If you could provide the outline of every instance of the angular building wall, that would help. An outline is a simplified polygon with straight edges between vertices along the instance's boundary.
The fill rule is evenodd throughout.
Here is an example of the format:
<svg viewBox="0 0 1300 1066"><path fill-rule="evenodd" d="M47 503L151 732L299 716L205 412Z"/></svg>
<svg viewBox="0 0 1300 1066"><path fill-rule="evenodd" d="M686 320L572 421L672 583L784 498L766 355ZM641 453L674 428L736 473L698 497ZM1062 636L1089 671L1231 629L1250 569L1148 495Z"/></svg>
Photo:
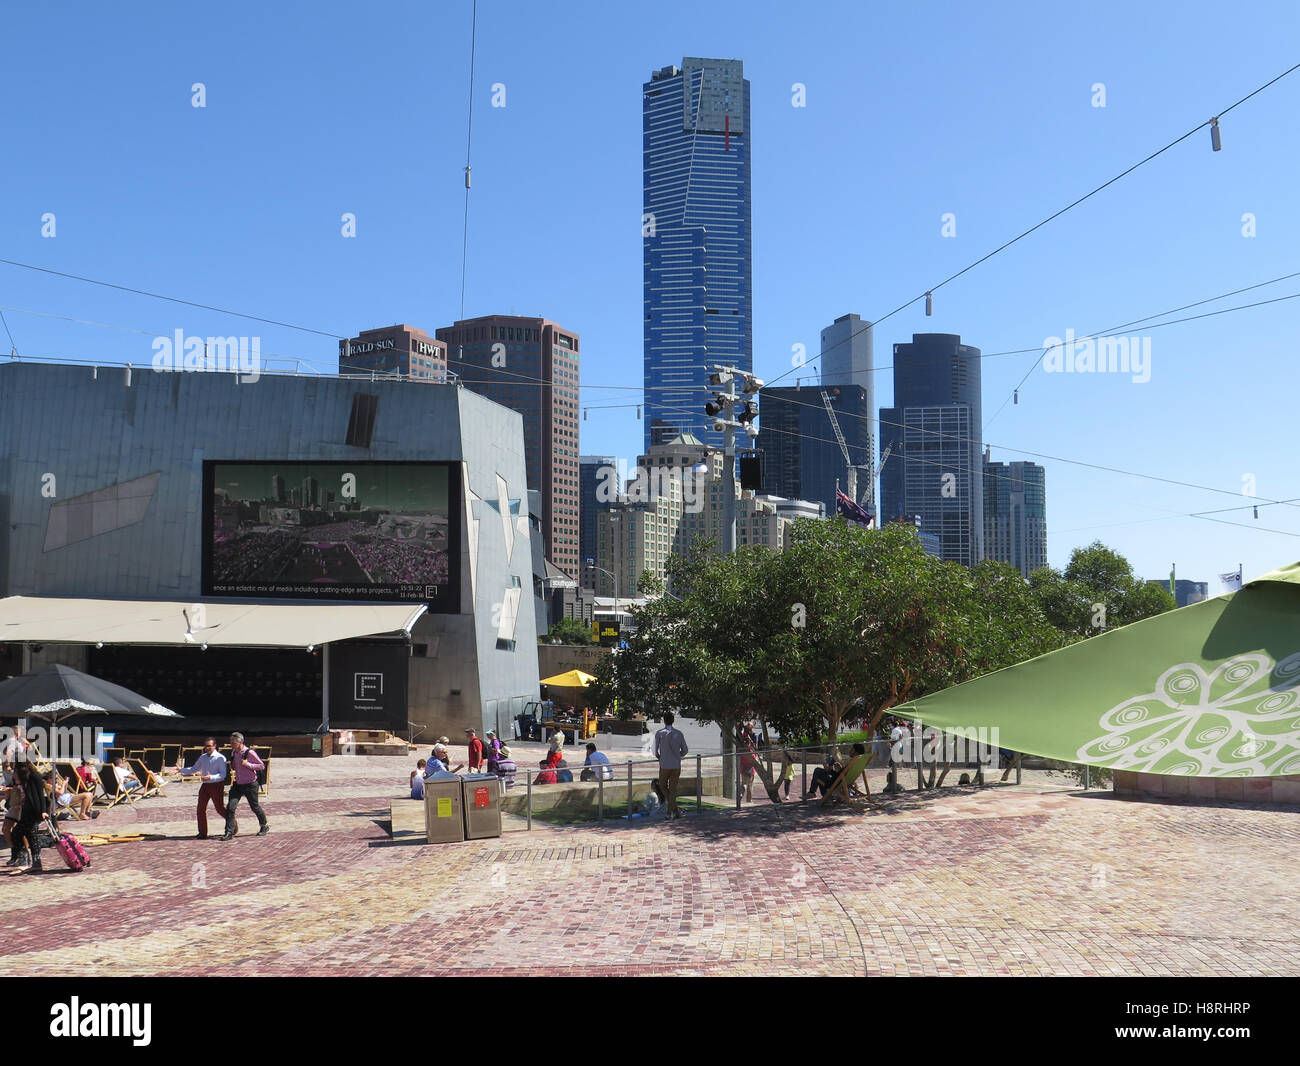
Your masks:
<svg viewBox="0 0 1300 1066"><path fill-rule="evenodd" d="M471 392L450 385L268 375L241 385L232 375L10 363L0 366L0 595L198 600L201 596L203 460L449 461L460 464L464 500L460 509L460 612L424 615L411 640L428 654L410 659L410 719L450 735L458 728L496 724L499 712L537 698L536 629L530 605L532 570L521 416ZM512 641L502 640L501 609L513 599L512 589L522 591Z"/></svg>

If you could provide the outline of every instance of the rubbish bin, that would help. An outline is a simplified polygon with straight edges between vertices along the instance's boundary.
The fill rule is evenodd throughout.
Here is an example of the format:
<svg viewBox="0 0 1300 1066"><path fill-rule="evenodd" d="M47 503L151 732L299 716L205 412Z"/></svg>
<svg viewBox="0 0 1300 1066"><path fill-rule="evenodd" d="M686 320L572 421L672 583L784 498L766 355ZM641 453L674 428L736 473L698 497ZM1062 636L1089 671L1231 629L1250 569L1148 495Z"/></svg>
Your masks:
<svg viewBox="0 0 1300 1066"><path fill-rule="evenodd" d="M461 779L457 774L440 772L424 780L426 839L428 843L459 842L465 840L465 830Z"/></svg>
<svg viewBox="0 0 1300 1066"><path fill-rule="evenodd" d="M471 840L502 836L501 804L501 781L495 774L466 774L462 778L464 821L464 839Z"/></svg>

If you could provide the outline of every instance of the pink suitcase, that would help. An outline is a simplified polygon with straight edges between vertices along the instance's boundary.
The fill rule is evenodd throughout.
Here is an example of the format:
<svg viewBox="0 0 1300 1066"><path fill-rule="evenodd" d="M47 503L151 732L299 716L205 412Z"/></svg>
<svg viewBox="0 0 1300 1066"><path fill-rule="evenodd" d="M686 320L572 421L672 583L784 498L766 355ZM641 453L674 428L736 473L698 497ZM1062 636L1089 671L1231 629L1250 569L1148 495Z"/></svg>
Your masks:
<svg viewBox="0 0 1300 1066"><path fill-rule="evenodd" d="M79 871L90 865L90 859L85 849L73 835L60 833L51 826L54 831L56 847L68 868L75 872Z"/></svg>

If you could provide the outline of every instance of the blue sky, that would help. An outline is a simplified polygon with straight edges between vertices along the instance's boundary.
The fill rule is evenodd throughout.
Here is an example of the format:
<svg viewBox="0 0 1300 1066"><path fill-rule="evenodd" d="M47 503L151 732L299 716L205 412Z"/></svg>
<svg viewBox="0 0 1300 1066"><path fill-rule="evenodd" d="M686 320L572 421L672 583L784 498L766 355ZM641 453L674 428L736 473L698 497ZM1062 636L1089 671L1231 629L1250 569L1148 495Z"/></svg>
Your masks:
<svg viewBox="0 0 1300 1066"><path fill-rule="evenodd" d="M793 345L817 351L819 329L850 310L875 320L1198 124L1300 60L1300 8L1294 3L957 4L771 3L479 3L466 313L546 314L583 336L583 452L636 457L643 431L633 412L641 383L640 86L653 70L693 54L743 59L752 86L755 370L769 380L790 370ZM64 6L6 11L0 203L0 256L344 335L400 321L431 330L459 317L470 2L376 3ZM1150 331L1151 376L1035 372L1004 407L1035 355L991 356L984 361L985 436L996 459L1036 458L1047 467L1049 561L1062 566L1072 547L1098 538L1125 553L1143 576L1206 580L1243 562L1247 578L1300 557L1300 510L1263 505L1256 520L1244 488L1273 501L1300 496L1291 443L1299 299ZM1300 270L1300 222L1295 207L1300 70L1226 115L1218 154L1206 129L937 293L933 318L918 303L881 324L874 339L878 367L914 331L954 332L989 353L1033 347L1072 328L1079 336ZM0 265L0 307L25 357L148 362L154 335L251 333L267 352L333 366L335 341ZM1299 277L1185 313L1191 314L1300 292ZM1181 487L1098 468L1135 472L1221 491ZM893 395L887 368L876 379L879 406ZM341 237L342 213L356 214L356 238ZM191 107L192 83L205 83L207 107ZM956 214L956 237L941 237L942 215ZM1180 515L1224 508L1221 523ZM792 107L793 84L806 85L806 107ZM44 214L55 214L56 237L41 236ZM505 86L505 107L491 107L495 84ZM1104 83L1106 107L1093 107L1095 83Z"/></svg>

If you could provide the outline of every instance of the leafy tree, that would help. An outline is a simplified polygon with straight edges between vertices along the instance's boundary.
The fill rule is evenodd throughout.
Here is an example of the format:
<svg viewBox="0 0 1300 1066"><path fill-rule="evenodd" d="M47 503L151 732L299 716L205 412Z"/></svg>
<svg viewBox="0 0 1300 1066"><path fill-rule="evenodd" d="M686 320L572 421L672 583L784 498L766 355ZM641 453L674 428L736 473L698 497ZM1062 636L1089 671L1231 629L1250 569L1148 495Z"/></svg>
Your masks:
<svg viewBox="0 0 1300 1066"><path fill-rule="evenodd" d="M538 638L540 642L544 642L571 645L590 645L592 641L591 630L585 625L576 619L565 617L550 626L547 635Z"/></svg>
<svg viewBox="0 0 1300 1066"><path fill-rule="evenodd" d="M1084 638L1173 609L1176 605L1169 591L1136 578L1129 562L1120 554L1098 542L1075 549L1063 572L1045 566L1030 576L1030 585L1043 612L1052 623L1072 640Z"/></svg>

